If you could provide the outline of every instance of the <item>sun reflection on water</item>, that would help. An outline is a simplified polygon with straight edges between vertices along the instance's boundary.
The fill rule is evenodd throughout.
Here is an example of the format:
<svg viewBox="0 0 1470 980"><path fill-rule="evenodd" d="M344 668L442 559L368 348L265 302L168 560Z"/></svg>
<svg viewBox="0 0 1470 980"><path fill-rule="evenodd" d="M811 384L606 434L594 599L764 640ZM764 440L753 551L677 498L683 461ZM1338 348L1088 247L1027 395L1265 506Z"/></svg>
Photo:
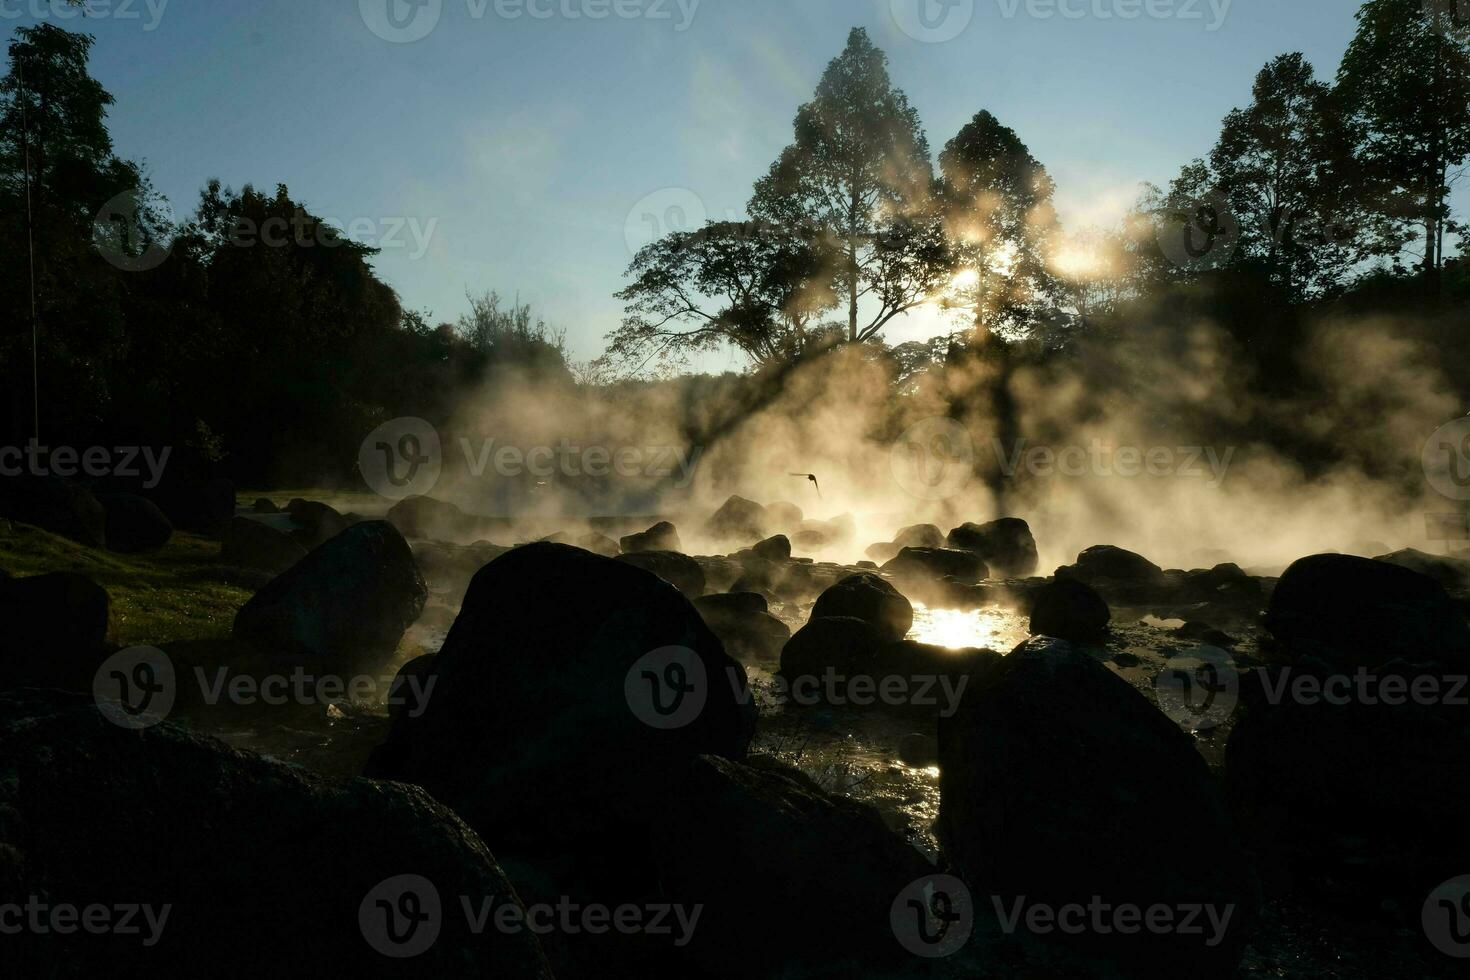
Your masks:
<svg viewBox="0 0 1470 980"><path fill-rule="evenodd" d="M1017 615L996 609L966 610L943 608L931 608L919 603L914 603L914 618L908 639L951 649L986 648L1005 653L1027 637L1027 628Z"/></svg>

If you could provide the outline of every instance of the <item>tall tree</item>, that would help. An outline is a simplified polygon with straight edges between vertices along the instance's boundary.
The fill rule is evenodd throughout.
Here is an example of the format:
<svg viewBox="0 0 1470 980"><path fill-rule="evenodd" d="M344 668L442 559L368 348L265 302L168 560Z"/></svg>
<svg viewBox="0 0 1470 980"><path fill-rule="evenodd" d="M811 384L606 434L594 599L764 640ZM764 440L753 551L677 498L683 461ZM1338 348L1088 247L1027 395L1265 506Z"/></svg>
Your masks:
<svg viewBox="0 0 1470 980"><path fill-rule="evenodd" d="M768 366L799 357L818 336L818 317L837 303L831 291L830 256L816 240L757 222L713 222L698 231L674 233L641 249L627 272L635 281L617 296L627 304L623 325L609 336L611 356L627 364L663 354L671 361L689 353L730 344L747 355L756 366Z"/></svg>
<svg viewBox="0 0 1470 980"><path fill-rule="evenodd" d="M1059 286L1050 264L1061 231L1052 202L1055 183L1013 130L1001 124L989 111L981 111L947 144L940 157L941 191L946 226L958 273L951 286L950 302L970 312L976 329L984 335L999 329L1017 335L1036 322L1058 300Z"/></svg>
<svg viewBox="0 0 1470 980"><path fill-rule="evenodd" d="M1299 52L1276 57L1257 74L1249 107L1233 110L1225 117L1220 137L1210 156L1208 180L1228 204L1239 227L1236 263L1255 263L1292 298L1303 299L1336 286L1353 263L1366 255L1357 230L1364 226L1350 212L1354 205L1345 188L1362 186L1353 174L1350 133L1341 117L1330 87L1316 79L1312 67Z"/></svg>
<svg viewBox="0 0 1470 980"><path fill-rule="evenodd" d="M926 301L947 278L939 217L933 201L933 175L929 149L916 112L903 92L892 85L885 57L862 28L852 30L845 49L825 70L812 101L799 108L794 125L795 138L756 186L750 209L754 216L792 231L828 239L839 258L832 270L835 289L846 301L846 339L855 343L875 337L893 319Z"/></svg>
<svg viewBox="0 0 1470 980"><path fill-rule="evenodd" d="M1446 234L1458 230L1447 203L1451 174L1470 154L1470 25L1459 15L1457 0L1367 0L1357 14L1358 28L1339 68L1338 85L1343 101L1361 125L1363 136L1359 152L1373 174L1391 189L1375 203L1387 218L1419 226L1423 242L1421 269L1428 288L1438 294Z"/></svg>

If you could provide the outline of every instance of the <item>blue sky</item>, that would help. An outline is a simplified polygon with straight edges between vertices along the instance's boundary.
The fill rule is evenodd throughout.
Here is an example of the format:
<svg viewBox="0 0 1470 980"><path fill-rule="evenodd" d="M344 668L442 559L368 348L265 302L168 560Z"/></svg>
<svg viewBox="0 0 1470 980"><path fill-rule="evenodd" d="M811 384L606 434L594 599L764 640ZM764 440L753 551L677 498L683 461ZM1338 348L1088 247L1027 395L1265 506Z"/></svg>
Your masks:
<svg viewBox="0 0 1470 980"><path fill-rule="evenodd" d="M397 7L410 32L434 25L420 40L396 43L378 0L115 0L86 21L65 22L96 35L93 71L117 99L110 123L119 154L145 161L157 187L187 213L206 178L270 188L282 181L313 210L390 244L375 264L407 305L450 320L466 309L465 289L518 294L565 331L575 360L594 357L621 313L616 299L631 246L672 221L741 214L752 184L791 137L791 120L854 25L865 26L891 59L891 74L918 108L935 152L978 110L987 108L1018 131L1059 184L1058 204L1067 225L1106 224L1134 199L1140 181L1165 182L1189 159L1209 151L1226 111L1247 102L1254 73L1276 54L1299 49L1330 78L1353 31L1356 0L958 0L948 11L935 0L543 0L417 0L424 8ZM55 16L47 0L0 0L0 30ZM911 12L928 1L943 41L929 41ZM935 324L916 320L889 331L890 342L933 332ZM711 369L742 366L732 355L704 362Z"/></svg>

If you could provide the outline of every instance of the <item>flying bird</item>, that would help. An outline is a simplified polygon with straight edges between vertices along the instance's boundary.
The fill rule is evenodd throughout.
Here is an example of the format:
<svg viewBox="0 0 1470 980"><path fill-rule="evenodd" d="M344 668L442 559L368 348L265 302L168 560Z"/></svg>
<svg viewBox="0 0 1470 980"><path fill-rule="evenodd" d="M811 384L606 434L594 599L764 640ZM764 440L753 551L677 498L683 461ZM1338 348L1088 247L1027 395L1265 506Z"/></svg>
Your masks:
<svg viewBox="0 0 1470 980"><path fill-rule="evenodd" d="M808 480L813 484L820 500L822 497L819 484L816 475L807 473L792 473L791 476L804 478Z"/></svg>

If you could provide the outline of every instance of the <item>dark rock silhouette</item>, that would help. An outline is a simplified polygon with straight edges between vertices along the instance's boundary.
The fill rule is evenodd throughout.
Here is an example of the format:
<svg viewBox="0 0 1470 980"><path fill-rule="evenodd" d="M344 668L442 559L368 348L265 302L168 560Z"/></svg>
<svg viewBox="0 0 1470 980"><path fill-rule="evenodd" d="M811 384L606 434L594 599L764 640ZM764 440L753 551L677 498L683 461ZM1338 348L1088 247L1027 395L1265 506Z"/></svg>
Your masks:
<svg viewBox="0 0 1470 980"><path fill-rule="evenodd" d="M97 496L105 512L105 537L108 550L124 554L138 554L156 551L164 547L172 537L174 529L166 515L151 501L137 495L104 493Z"/></svg>
<svg viewBox="0 0 1470 980"><path fill-rule="evenodd" d="M645 531L625 536L620 539L620 549L625 554L639 554L649 552L671 552L682 553L683 549L675 526L671 522L663 521L652 526Z"/></svg>
<svg viewBox="0 0 1470 980"><path fill-rule="evenodd" d="M1436 661L1461 667L1470 664L1470 626L1438 581L1395 564L1350 556L1327 554L1300 559L1285 570L1272 595L1264 623L1284 652L1293 657L1311 656L1337 667L1371 667L1400 657L1413 662Z"/></svg>
<svg viewBox="0 0 1470 980"><path fill-rule="evenodd" d="M229 522L222 537L221 559L224 563L242 568L255 569L277 574L290 568L307 555L307 549L290 535L262 522L243 517L236 517Z"/></svg>
<svg viewBox="0 0 1470 980"><path fill-rule="evenodd" d="M649 551L624 554L617 559L622 562L649 571L673 586L690 599L701 597L706 590L706 577L703 569L694 559L680 553L669 551Z"/></svg>
<svg viewBox="0 0 1470 980"><path fill-rule="evenodd" d="M0 621L6 625L0 632L0 688L49 687L78 691L91 691L96 670L106 657L110 599L103 587L81 574L59 572L37 576L14 578L0 577Z"/></svg>
<svg viewBox="0 0 1470 980"><path fill-rule="evenodd" d="M877 575L865 572L848 576L824 591L818 598L811 611L811 619L831 617L853 617L867 621L876 629L882 639L890 641L903 639L912 625L913 613L911 604L893 585Z"/></svg>
<svg viewBox="0 0 1470 980"><path fill-rule="evenodd" d="M551 973L531 932L471 931L457 896L495 896L499 902L520 905L514 889L483 842L456 815L415 787L356 779L343 783L227 747L167 722L145 731L128 731L106 719L89 697L27 690L0 695L0 905L40 895L55 903L151 905L162 927L154 945L144 945L151 928L141 912L133 920L137 935L27 932L5 938L6 970L15 976L78 976L211 975L240 977L300 975L304 964L325 962L356 976L402 975L432 977L493 976L549 980ZM384 941L382 913L369 899L380 883L409 873L433 885L440 909L437 938L413 959L391 959L368 944L369 933Z"/></svg>
<svg viewBox="0 0 1470 980"><path fill-rule="evenodd" d="M257 592L236 615L233 635L256 646L273 659L346 675L378 669L392 656L405 630L420 616L427 598L427 589L406 541L390 524L381 521L358 524L328 541Z"/></svg>
<svg viewBox="0 0 1470 980"><path fill-rule="evenodd" d="M1027 523L1019 518L1003 518L981 525L967 523L950 531L947 540L947 547L973 552L985 561L995 575L1007 578L1023 578L1035 573L1038 560L1035 540Z"/></svg>
<svg viewBox="0 0 1470 980"><path fill-rule="evenodd" d="M1254 883L1209 771L1187 735L1132 687L1090 656L1062 640L1033 638L976 678L956 715L939 720L941 808L937 829L947 853L978 895L995 896L1008 911L1024 896L1024 905L1087 905L1096 895L1109 904L1169 905L1209 904L1232 913L1223 941L1209 946L1210 928L1196 935L1135 933L1031 934L1036 941L1108 964L1122 976L1153 976L1187 962L1192 976L1233 977L1244 946L1254 905ZM1016 928L1027 930L1024 915Z"/></svg>
<svg viewBox="0 0 1470 980"><path fill-rule="evenodd" d="M631 863L629 882L649 873L631 846L676 790L690 760L704 753L742 759L754 731L755 705L743 699L745 674L679 591L644 570L565 546L535 543L509 552L475 575L457 619L430 669L436 683L426 711L417 719L402 715L369 761L369 775L417 783L450 806L497 846L584 853ZM659 653L676 647L685 680L697 686L672 702L692 709L686 722L659 729L648 721L662 693L648 683L666 677Z"/></svg>
<svg viewBox="0 0 1470 980"><path fill-rule="evenodd" d="M0 478L0 517L34 526L91 547L104 547L106 516L103 506L86 487L55 477L41 477L21 475Z"/></svg>
<svg viewBox="0 0 1470 980"><path fill-rule="evenodd" d="M1052 637L1082 643L1100 641L1106 637L1111 615L1108 605L1091 587L1080 581L1065 579L1056 579L1035 592L1030 622L1031 635Z"/></svg>

